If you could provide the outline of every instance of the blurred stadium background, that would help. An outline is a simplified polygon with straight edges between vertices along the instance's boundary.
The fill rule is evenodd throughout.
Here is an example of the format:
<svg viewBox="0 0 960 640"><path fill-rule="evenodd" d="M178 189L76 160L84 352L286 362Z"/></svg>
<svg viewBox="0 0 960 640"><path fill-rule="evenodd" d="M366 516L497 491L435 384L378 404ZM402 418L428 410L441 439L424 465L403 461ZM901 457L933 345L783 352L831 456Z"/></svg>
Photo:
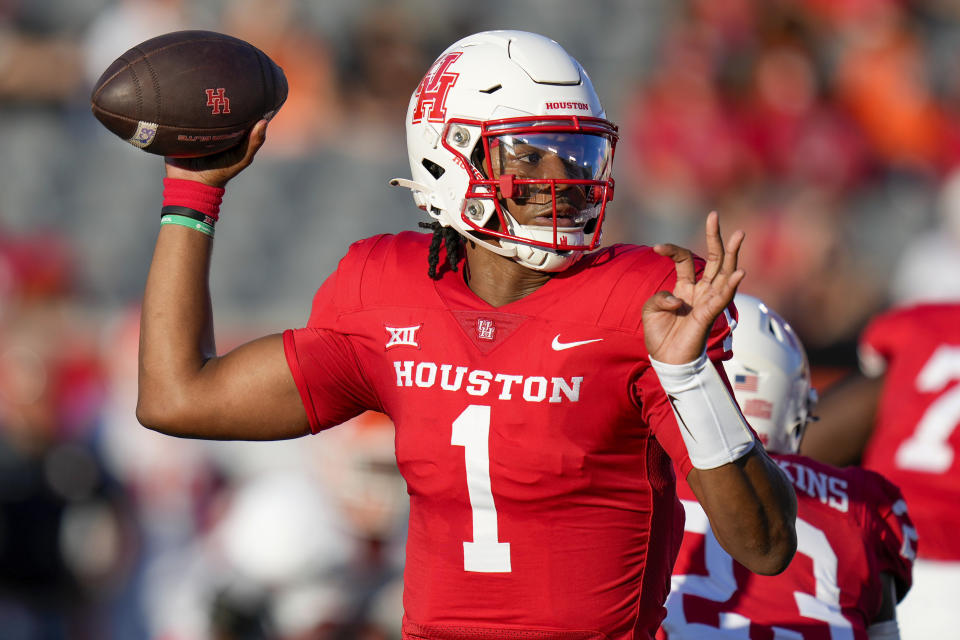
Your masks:
<svg viewBox="0 0 960 640"><path fill-rule="evenodd" d="M147 37L183 28L215 29L245 38L271 55L286 71L291 91L253 168L230 185L225 200L211 277L221 349L253 336L305 323L313 293L352 241L376 233L415 229L420 216L406 192L389 188L388 178L408 175L402 118L410 94L435 55L460 36L487 28L537 30L559 41L584 64L622 135L615 174L619 185L606 226L606 242L677 242L700 250L704 215L716 208L726 229L746 229L744 291L766 300L792 323L806 342L821 389L855 366L854 340L867 319L882 308L920 298L960 298L960 3L955 0L490 0L480 3L421 0L0 0L0 637L7 639L389 639L398 637L405 493L392 461L391 426L378 416L364 415L346 428L288 444L202 443L160 437L138 426L134 417L138 305L158 224L162 161L115 139L89 115L89 88L114 57Z"/></svg>

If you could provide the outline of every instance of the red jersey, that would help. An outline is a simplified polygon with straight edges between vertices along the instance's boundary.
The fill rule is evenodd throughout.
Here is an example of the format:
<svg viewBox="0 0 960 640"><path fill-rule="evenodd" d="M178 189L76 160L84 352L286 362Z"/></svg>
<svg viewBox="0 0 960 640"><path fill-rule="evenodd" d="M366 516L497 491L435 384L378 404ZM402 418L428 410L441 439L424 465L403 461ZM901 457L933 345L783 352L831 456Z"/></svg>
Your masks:
<svg viewBox="0 0 960 640"><path fill-rule="evenodd" d="M896 580L898 601L910 587L916 539L900 490L877 473L857 467L837 468L805 457L771 454L793 483L798 502L798 550L788 569L776 576L757 576L731 558L719 545L700 506L686 482L678 488L686 513L685 532L667 603L668 614L657 637L670 640L723 638L749 640L791 639L796 640L867 640L867 629L880 610L882 598L881 572L889 572Z"/></svg>
<svg viewBox="0 0 960 640"><path fill-rule="evenodd" d="M315 433L365 409L384 411L394 421L396 456L410 496L404 596L403 638L502 638L612 640L651 638L663 615L670 573L682 533L682 510L677 499L671 459L686 473L691 467L671 409L645 352L640 309L652 293L675 286L674 264L646 247L618 245L587 256L528 296L500 307L492 307L469 290L460 272L448 272L437 282L425 275L429 235L408 232L393 236L378 236L356 243L317 294L308 327L284 333L287 357ZM709 353L715 359L727 357L728 325L722 318L712 333Z"/></svg>
<svg viewBox="0 0 960 640"><path fill-rule="evenodd" d="M874 318L860 337L861 366L867 375L885 374L883 390L877 411L874 430L864 452L862 465L876 470L898 485L909 503L921 542L919 557L937 560L960 561L960 455L960 376L960 304L930 304L892 310Z"/></svg>

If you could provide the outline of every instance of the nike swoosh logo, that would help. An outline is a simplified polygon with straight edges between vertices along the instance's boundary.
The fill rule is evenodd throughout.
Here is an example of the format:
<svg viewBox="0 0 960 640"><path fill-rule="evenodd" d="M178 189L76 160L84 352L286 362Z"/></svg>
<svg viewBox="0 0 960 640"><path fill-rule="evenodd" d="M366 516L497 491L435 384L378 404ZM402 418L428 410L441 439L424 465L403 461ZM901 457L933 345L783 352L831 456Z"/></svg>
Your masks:
<svg viewBox="0 0 960 640"><path fill-rule="evenodd" d="M570 342L561 342L559 339L561 334L557 334L554 338L551 345L553 350L560 351L604 340L601 338Z"/></svg>

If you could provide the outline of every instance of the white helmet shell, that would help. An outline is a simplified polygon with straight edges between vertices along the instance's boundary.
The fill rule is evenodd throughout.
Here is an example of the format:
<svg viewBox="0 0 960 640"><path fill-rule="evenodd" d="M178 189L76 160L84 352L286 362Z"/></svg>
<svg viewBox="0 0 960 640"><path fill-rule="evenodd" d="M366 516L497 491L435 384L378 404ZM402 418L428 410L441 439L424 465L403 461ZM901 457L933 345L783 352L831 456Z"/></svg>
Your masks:
<svg viewBox="0 0 960 640"><path fill-rule="evenodd" d="M436 220L498 254L511 257L527 267L544 271L561 271L587 251L599 247L604 209L613 196L612 159L617 137L615 126L605 119L604 111L585 71L559 44L541 35L519 31L492 31L474 34L454 43L438 57L411 97L406 116L407 147L413 180L393 179L392 184L411 188L416 204ZM525 142L528 137L552 136L565 140L577 137L587 159L576 157L575 177L557 180L523 180L524 176L507 176L502 168L495 180L491 150L502 140ZM529 196L531 185L542 185L540 193L552 196L552 224L537 226L519 224L503 203L518 191ZM557 225L557 192L572 185L588 195L571 223Z"/></svg>
<svg viewBox="0 0 960 640"><path fill-rule="evenodd" d="M798 451L803 432L817 401L816 391L811 387L810 372L805 349L794 331L786 321L757 298L738 293L735 298L739 318L732 334L733 357L724 365L733 386L736 399L749 423L758 434L768 452L793 454Z"/></svg>

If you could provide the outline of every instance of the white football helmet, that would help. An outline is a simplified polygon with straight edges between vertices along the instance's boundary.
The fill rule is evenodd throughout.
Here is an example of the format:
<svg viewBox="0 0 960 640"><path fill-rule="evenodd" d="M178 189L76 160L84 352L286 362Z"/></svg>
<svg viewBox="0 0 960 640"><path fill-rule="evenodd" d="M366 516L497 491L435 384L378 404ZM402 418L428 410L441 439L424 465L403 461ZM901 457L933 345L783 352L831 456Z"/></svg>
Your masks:
<svg viewBox="0 0 960 640"><path fill-rule="evenodd" d="M817 402L817 393L811 386L810 371L805 349L794 331L786 321L757 298L739 293L734 297L739 317L732 334L733 358L723 365L733 386L736 399L743 413L762 441L767 452L792 454L798 451L802 435Z"/></svg>
<svg viewBox="0 0 960 640"><path fill-rule="evenodd" d="M453 44L437 58L411 97L406 117L407 146L413 180L393 179L390 184L411 188L416 204L433 218L495 253L512 258L530 268L552 273L570 267L584 252L599 248L605 207L613 196L612 164L618 128L607 119L586 71L560 45L546 37L522 31L491 31L474 34ZM507 210L507 200L517 205L535 205L537 224L522 224Z"/></svg>

